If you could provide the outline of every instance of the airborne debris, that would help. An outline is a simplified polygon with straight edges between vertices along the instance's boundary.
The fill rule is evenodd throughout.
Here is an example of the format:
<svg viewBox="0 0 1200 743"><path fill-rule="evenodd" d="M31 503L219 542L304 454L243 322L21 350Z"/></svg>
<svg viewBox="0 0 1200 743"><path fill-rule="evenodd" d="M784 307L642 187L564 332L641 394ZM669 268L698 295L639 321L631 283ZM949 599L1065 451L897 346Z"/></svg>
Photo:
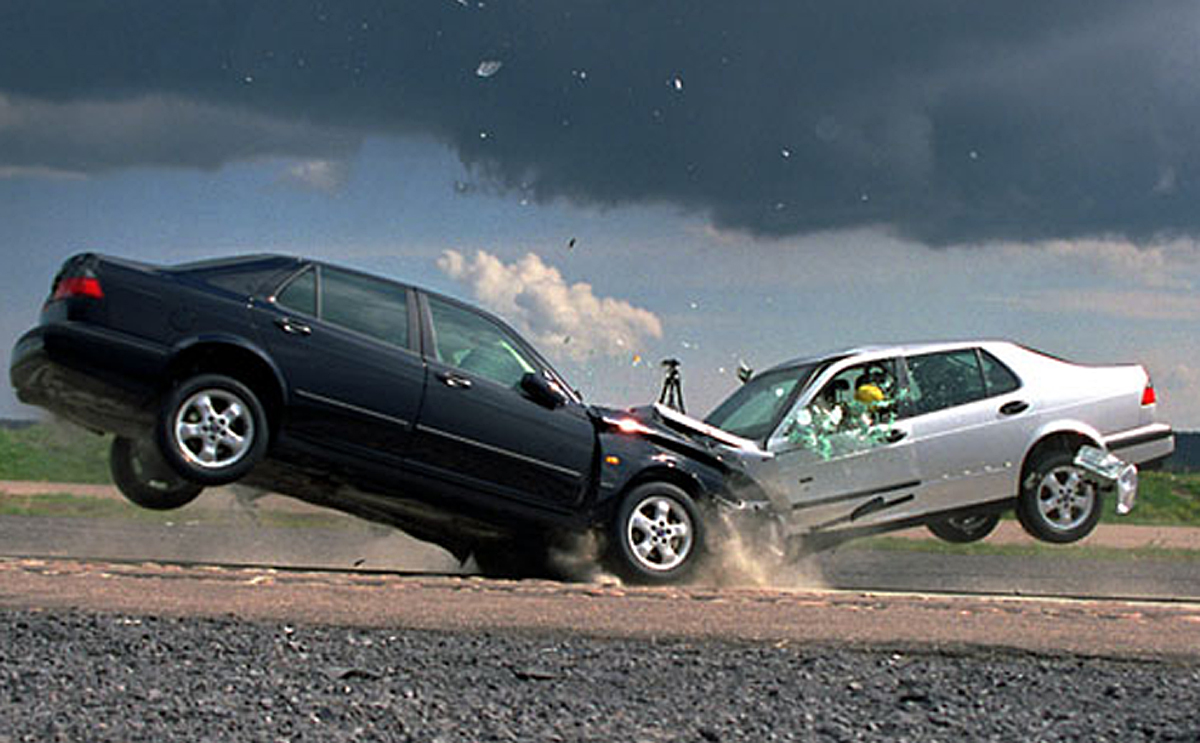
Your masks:
<svg viewBox="0 0 1200 743"><path fill-rule="evenodd" d="M887 384L871 383L860 386L853 398L828 407L817 404L810 405L793 414L785 429L788 440L814 452L824 460L886 443L895 429L897 404L909 397L907 389L897 391Z"/></svg>
<svg viewBox="0 0 1200 743"><path fill-rule="evenodd" d="M476 70L476 75L481 78L489 78L496 74L503 66L503 62L496 60L485 60L480 62Z"/></svg>
<svg viewBox="0 0 1200 743"><path fill-rule="evenodd" d="M574 237L569 240L568 245L568 249L572 249L575 247L576 241L576 237L575 239Z"/></svg>
<svg viewBox="0 0 1200 743"><path fill-rule="evenodd" d="M749 381L753 376L753 369L743 360L739 360L737 371L738 378L743 384Z"/></svg>

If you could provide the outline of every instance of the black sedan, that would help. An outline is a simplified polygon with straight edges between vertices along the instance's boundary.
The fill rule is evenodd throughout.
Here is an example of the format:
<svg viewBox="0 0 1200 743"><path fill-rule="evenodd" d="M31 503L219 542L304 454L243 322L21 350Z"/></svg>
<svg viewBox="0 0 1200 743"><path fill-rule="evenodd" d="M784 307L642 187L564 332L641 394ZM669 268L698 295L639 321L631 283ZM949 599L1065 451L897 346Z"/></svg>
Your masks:
<svg viewBox="0 0 1200 743"><path fill-rule="evenodd" d="M727 495L738 472L719 446L654 423L653 416L635 417L586 405L550 364L505 323L479 309L419 288L323 263L282 255L249 256L166 267L85 253L67 260L55 278L39 324L19 340L12 354L11 379L19 398L97 431L115 433L110 464L116 484L133 503L158 510L183 506L205 487L239 481L396 526L464 558L473 553L486 572L541 565L552 543L568 535L597 531L605 537L607 563L628 578L645 582L677 581L690 573L706 548L706 526L721 506L745 511L749 501Z"/></svg>

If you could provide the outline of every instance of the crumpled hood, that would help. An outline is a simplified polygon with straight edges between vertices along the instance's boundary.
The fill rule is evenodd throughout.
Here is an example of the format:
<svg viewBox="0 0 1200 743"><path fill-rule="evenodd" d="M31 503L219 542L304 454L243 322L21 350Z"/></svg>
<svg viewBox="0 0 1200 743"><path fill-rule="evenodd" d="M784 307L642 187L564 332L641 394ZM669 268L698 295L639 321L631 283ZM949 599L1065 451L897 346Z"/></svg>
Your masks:
<svg viewBox="0 0 1200 743"><path fill-rule="evenodd" d="M769 454L759 448L755 442L734 435L658 403L627 409L592 407L598 419L615 431L631 435L640 435L653 442L672 449L683 449L695 456L718 461L730 466L747 458L769 458Z"/></svg>

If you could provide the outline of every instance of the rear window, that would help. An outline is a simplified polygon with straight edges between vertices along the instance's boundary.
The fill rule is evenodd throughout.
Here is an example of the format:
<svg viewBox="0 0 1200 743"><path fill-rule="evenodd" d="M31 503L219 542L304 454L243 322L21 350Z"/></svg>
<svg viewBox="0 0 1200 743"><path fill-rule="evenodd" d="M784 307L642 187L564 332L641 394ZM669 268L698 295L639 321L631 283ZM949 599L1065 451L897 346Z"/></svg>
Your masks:
<svg viewBox="0 0 1200 743"><path fill-rule="evenodd" d="M280 306L312 316L317 315L317 294L315 269L309 268L289 282L285 288L277 294L276 301Z"/></svg>
<svg viewBox="0 0 1200 743"><path fill-rule="evenodd" d="M988 395L993 396L1007 393L1018 389L1021 385L1020 381L1013 372L997 359L986 351L980 350L980 357Z"/></svg>
<svg viewBox="0 0 1200 743"><path fill-rule="evenodd" d="M326 267L322 269L320 286L321 296L320 310L322 319L400 347L408 347L408 308L407 291L404 287L370 277Z"/></svg>
<svg viewBox="0 0 1200 743"><path fill-rule="evenodd" d="M957 406L1010 392L1019 388L1021 383L1014 373L990 353L979 348L970 348L907 357L909 379L908 403L912 414L919 415Z"/></svg>
<svg viewBox="0 0 1200 743"><path fill-rule="evenodd" d="M281 281L288 272L295 270L297 263L295 259L271 256L267 257L221 259L185 264L176 267L170 271L189 278L195 279L243 296L263 295Z"/></svg>

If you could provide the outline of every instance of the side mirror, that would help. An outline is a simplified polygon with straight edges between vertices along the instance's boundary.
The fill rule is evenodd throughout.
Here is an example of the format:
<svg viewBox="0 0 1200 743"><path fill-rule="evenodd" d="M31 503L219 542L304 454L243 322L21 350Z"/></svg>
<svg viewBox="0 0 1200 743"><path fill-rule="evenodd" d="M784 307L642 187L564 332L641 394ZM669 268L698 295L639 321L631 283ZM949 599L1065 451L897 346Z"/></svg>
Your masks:
<svg viewBox="0 0 1200 743"><path fill-rule="evenodd" d="M526 372L520 380L520 389L533 401L545 407L553 409L566 404L567 398L553 383L540 373L534 372Z"/></svg>

